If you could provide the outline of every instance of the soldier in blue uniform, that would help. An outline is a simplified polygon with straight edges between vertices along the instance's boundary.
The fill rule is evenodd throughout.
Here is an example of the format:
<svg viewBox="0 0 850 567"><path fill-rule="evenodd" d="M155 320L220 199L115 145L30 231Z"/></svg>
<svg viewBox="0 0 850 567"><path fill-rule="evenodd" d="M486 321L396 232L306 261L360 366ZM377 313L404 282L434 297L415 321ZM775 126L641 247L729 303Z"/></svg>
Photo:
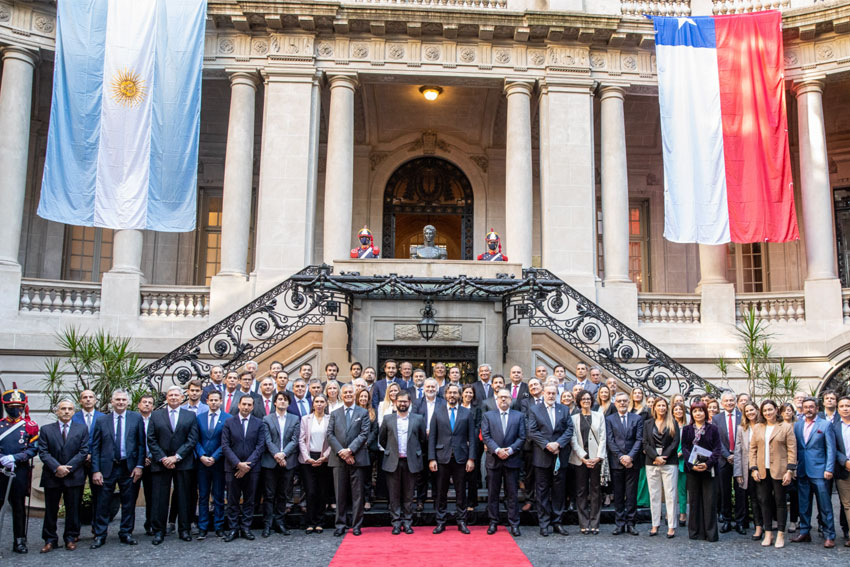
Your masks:
<svg viewBox="0 0 850 567"><path fill-rule="evenodd" d="M38 425L29 418L26 392L17 388L13 382L13 388L2 393L2 402L7 416L0 421L0 465L4 472L14 472L14 478L0 473L0 499L6 494L7 483L11 482L7 504L12 510L14 544L12 550L17 553L27 553L25 501L31 487L31 460L37 455Z"/></svg>
<svg viewBox="0 0 850 567"><path fill-rule="evenodd" d="M502 253L500 238L498 234L491 227L491 231L485 236L485 240L487 248L486 252L478 255L477 260L482 261L508 261L508 257Z"/></svg>
<svg viewBox="0 0 850 567"><path fill-rule="evenodd" d="M365 226L358 232L358 238L361 244L350 251L350 257L357 259L372 259L380 257L380 249L373 245L373 236L371 231Z"/></svg>

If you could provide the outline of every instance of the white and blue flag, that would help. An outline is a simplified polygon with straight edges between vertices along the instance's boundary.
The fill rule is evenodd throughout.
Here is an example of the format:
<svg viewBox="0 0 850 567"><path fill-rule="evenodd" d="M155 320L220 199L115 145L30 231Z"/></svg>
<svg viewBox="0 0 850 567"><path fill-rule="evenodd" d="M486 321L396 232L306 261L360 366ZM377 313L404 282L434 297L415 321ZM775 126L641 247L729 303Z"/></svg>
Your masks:
<svg viewBox="0 0 850 567"><path fill-rule="evenodd" d="M196 219L197 174L203 51L207 0L66 0L57 2L57 30L53 90L47 151L38 215L46 219L72 225L179 232L195 230Z"/></svg>

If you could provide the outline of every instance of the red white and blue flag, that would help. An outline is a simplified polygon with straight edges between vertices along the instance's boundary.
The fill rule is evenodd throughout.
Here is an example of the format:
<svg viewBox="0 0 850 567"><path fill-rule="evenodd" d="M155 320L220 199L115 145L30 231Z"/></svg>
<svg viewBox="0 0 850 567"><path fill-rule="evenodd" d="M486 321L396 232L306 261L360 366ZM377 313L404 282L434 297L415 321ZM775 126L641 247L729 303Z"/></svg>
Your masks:
<svg viewBox="0 0 850 567"><path fill-rule="evenodd" d="M793 241L799 238L794 202L788 138L784 82L783 49L780 12L771 11L743 15L671 18L654 17L665 184L665 238L671 241L709 244Z"/></svg>

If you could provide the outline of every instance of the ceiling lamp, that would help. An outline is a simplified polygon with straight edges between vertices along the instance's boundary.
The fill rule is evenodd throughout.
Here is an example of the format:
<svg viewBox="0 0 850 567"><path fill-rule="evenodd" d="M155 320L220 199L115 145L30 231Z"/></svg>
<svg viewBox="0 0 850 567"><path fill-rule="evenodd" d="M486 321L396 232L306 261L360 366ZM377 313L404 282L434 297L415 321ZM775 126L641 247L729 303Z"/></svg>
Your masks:
<svg viewBox="0 0 850 567"><path fill-rule="evenodd" d="M442 87L436 86L423 86L418 89L423 95L426 100L431 101L435 101L443 91Z"/></svg>

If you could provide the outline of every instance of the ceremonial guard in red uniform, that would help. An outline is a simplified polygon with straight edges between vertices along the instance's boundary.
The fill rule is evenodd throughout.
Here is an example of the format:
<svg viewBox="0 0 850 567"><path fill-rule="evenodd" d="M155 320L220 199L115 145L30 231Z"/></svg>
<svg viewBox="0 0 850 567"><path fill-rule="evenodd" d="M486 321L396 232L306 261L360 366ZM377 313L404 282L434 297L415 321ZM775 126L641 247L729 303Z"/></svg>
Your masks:
<svg viewBox="0 0 850 567"><path fill-rule="evenodd" d="M29 418L26 392L19 390L14 382L12 389L3 392L2 401L7 416L0 421L0 476L0 498L8 496L4 506L10 506L12 511L14 544L12 550L17 553L27 553L26 528L27 516L25 502L30 490L32 472L31 460L36 456L39 431L37 424Z"/></svg>
<svg viewBox="0 0 850 567"><path fill-rule="evenodd" d="M486 235L485 240L487 248L486 252L478 255L477 260L482 261L501 261L508 262L508 257L502 253L500 238L498 234L491 228L491 231Z"/></svg>
<svg viewBox="0 0 850 567"><path fill-rule="evenodd" d="M380 258L380 249L374 246L373 245L373 237L372 233L366 226L357 234L361 245L358 247L351 250L350 255L351 258L364 259Z"/></svg>

